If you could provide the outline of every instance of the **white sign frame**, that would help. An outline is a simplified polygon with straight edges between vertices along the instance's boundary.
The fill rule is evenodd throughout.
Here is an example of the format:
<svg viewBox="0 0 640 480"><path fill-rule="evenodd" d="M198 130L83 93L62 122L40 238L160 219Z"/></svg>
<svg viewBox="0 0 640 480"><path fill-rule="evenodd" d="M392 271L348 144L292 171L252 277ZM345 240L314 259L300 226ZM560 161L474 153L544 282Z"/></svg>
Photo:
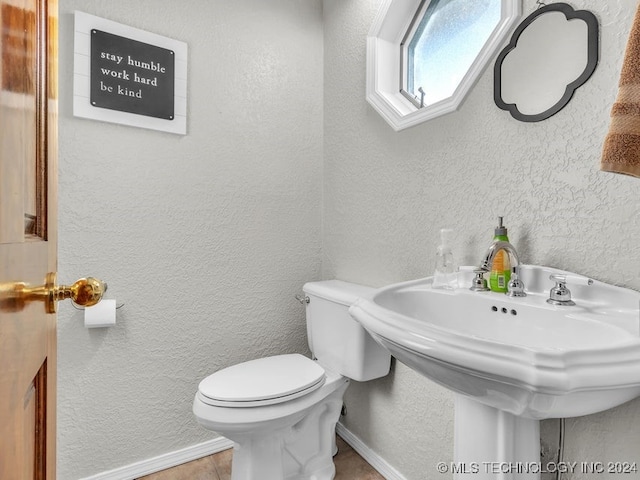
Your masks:
<svg viewBox="0 0 640 480"><path fill-rule="evenodd" d="M188 47L186 43L125 25L79 11L75 11L74 34L74 61L73 112L74 116L113 123L117 123L141 128L152 129L186 136L187 130L187 64ZM175 51L174 106L174 119L170 120L115 110L93 106L90 102L91 80L91 29L96 29L141 42Z"/></svg>

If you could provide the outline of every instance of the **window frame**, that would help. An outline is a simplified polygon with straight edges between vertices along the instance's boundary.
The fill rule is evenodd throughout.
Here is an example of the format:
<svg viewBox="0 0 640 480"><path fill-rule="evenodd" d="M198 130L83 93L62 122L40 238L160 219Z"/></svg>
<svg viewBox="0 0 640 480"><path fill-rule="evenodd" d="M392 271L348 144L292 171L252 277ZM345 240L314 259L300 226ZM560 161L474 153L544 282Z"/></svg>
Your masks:
<svg viewBox="0 0 640 480"><path fill-rule="evenodd" d="M366 99L394 130L399 131L457 110L480 75L495 56L521 16L521 0L501 0L501 19L452 96L430 105L421 108L418 102L409 93L403 93L404 69L406 64L403 43L409 40L411 31L422 17L421 12L426 11L431 0L384 0L380 8L367 37L367 46Z"/></svg>
<svg viewBox="0 0 640 480"><path fill-rule="evenodd" d="M418 108L423 108L422 102L418 102L416 97L408 92L407 85L407 76L405 69L409 67L408 53L405 45L412 40L421 21L426 12L431 0L421 0L414 15L407 29L405 34L400 43L400 90L401 94L411 102Z"/></svg>

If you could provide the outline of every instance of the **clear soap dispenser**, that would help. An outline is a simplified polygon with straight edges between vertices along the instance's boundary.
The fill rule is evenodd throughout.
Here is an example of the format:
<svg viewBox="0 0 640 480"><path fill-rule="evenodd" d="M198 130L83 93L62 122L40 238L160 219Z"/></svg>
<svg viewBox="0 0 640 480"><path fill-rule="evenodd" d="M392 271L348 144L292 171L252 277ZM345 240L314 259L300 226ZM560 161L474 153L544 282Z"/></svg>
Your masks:
<svg viewBox="0 0 640 480"><path fill-rule="evenodd" d="M440 229L441 242L436 251L435 268L432 288L453 289L457 288L457 274L454 261L453 253L450 244L450 238L452 234L452 229Z"/></svg>

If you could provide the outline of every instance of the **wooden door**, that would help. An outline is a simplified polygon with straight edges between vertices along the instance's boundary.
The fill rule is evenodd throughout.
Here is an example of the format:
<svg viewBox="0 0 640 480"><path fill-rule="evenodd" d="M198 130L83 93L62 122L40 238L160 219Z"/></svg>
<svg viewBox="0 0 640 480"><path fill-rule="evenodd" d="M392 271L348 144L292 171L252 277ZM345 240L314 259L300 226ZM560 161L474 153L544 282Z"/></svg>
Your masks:
<svg viewBox="0 0 640 480"><path fill-rule="evenodd" d="M47 272L56 272L57 260L56 209L57 133L57 0L0 0L0 47L2 54L0 69L0 282L24 282L35 285L43 285ZM0 301L0 479L55 479L56 451L56 314L45 314L44 302Z"/></svg>

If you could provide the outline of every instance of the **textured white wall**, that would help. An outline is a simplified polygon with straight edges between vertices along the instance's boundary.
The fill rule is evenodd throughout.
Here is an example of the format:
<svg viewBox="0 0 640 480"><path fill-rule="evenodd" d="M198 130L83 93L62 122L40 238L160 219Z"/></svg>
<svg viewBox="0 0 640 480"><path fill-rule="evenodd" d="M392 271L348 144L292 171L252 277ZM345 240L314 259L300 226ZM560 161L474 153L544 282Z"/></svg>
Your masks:
<svg viewBox="0 0 640 480"><path fill-rule="evenodd" d="M204 441L215 436L195 423L190 406L199 380L216 369L264 355L307 350L303 309L293 297L305 281L320 278L322 133L322 8L319 0L246 0L240 1L176 0L60 0L60 225L59 279L69 281L85 275L95 275L109 282L108 296L124 303L115 328L86 331L81 313L64 304L59 315L59 409L58 422L59 480L77 479ZM73 10L77 9L189 43L188 136L180 136L74 118L72 114Z"/></svg>
<svg viewBox="0 0 640 480"><path fill-rule="evenodd" d="M320 3L302 0L189 1L189 8L170 0L112 1L61 0L60 243L60 278L67 281L89 273L110 281L109 295L125 303L114 329L85 331L81 314L65 304L59 317L59 479L75 479L171 451L212 437L196 425L189 410L197 381L215 369L266 354L306 350L303 312L291 297L304 281L320 276L320 238L323 244L323 275L377 286L430 274L439 227L452 226L459 232L454 245L460 264L475 264L491 238L496 215L505 214L510 236L526 262L556 266L639 289L640 181L598 171L598 160L636 0L584 1L578 7L591 9L601 21L601 61L594 75L561 113L539 124L520 124L492 104L492 73L488 69L458 112L397 134L364 102L365 38L380 0L324 0L324 83ZM72 118L71 108L72 74L72 10L77 9L188 42L189 46L189 135L183 137ZM388 378L349 388L347 426L412 480L436 477L434 463L451 459L453 409L450 394L398 363ZM602 414L568 421L566 458L575 461L635 460L640 444L640 402L636 401ZM320 191L324 132L324 192ZM533 10L535 1L525 0L525 13Z"/></svg>
<svg viewBox="0 0 640 480"><path fill-rule="evenodd" d="M458 112L396 134L365 101L365 38L381 2L377 0L324 0L324 156L323 275L374 286L431 275L439 228L452 227L458 233L453 247L460 264L476 264L492 238L497 215L504 215L510 236L524 262L559 267L632 288L640 289L640 180L599 171L600 151L608 126L610 108L614 100L623 54L637 0L625 0L572 2L576 8L591 9L600 20L601 61L593 77L579 89L568 106L552 118L536 124L517 122L493 104L493 68L487 69ZM393 373L385 379L365 384L353 384L347 392L347 426L411 480L443 477L435 471L435 462L452 460L452 398L448 392L398 363ZM575 461L640 461L640 400L604 413L568 421L565 459ZM535 0L524 0L523 9L526 15L535 9Z"/></svg>

